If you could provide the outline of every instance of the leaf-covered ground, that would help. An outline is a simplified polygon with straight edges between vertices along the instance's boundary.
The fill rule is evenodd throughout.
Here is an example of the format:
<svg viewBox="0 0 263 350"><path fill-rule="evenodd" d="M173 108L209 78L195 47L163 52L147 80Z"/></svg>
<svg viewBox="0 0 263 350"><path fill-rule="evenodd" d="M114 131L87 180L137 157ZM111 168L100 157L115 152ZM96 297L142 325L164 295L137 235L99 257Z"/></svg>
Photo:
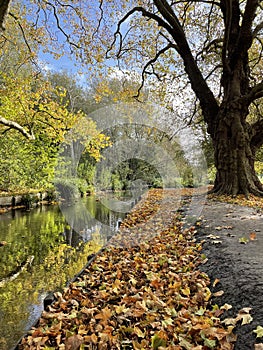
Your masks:
<svg viewBox="0 0 263 350"><path fill-rule="evenodd" d="M247 197L244 195L238 195L234 197L229 196L225 195L218 196L214 195L209 195L208 198L215 201L228 202L226 203L236 204L242 206L246 206L261 210L263 209L263 197L261 198L251 194Z"/></svg>
<svg viewBox="0 0 263 350"><path fill-rule="evenodd" d="M18 349L160 349L188 350L215 349L232 349L236 337L232 332L234 325L223 325L218 318L227 309L227 305L220 307L209 305L211 294L208 276L198 270L198 266L205 259L201 251L201 244L195 241L195 226L184 229L180 215L176 210L178 203L178 193L171 191L152 190L140 205L136 207L123 223L121 231L84 271L63 293L56 293L56 301L43 313L39 322L21 341Z"/></svg>

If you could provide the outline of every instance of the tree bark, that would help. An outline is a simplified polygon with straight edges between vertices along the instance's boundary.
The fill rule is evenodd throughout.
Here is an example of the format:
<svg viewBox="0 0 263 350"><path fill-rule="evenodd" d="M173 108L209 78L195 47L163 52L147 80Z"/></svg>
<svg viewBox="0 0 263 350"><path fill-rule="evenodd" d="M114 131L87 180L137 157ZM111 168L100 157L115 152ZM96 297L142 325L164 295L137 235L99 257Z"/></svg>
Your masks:
<svg viewBox="0 0 263 350"><path fill-rule="evenodd" d="M19 124L13 121L8 120L5 118L1 116L0 117L0 124L7 126L12 129L16 129L17 130L21 133L27 138L30 140L35 140L35 136L31 133L27 132L27 130Z"/></svg>
<svg viewBox="0 0 263 350"><path fill-rule="evenodd" d="M252 137L250 131L250 126L245 120L243 116L247 114L246 108L240 103L228 103L227 106L221 108L217 119L218 121L216 131L212 136L214 146L215 164L217 171L214 187L211 193L232 195L243 194L247 196L251 193L259 196L263 196L263 186L257 176L254 168L255 154L252 143Z"/></svg>
<svg viewBox="0 0 263 350"><path fill-rule="evenodd" d="M12 0L2 0L0 6L0 31L1 31L5 30L5 25L6 17L8 13L11 1Z"/></svg>

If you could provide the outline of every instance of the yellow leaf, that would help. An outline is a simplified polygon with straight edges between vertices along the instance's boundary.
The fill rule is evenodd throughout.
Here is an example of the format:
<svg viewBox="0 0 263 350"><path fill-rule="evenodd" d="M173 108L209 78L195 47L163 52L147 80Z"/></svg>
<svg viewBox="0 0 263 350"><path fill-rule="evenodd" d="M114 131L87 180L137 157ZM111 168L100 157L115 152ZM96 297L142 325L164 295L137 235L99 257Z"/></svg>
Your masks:
<svg viewBox="0 0 263 350"><path fill-rule="evenodd" d="M188 296L189 296L191 292L190 293L190 288L188 287L184 288L183 288L179 291L181 291L183 295Z"/></svg>
<svg viewBox="0 0 263 350"><path fill-rule="evenodd" d="M256 330L253 330L253 333L255 333L257 338L262 337L263 337L263 327L261 326L257 326Z"/></svg>
<svg viewBox="0 0 263 350"><path fill-rule="evenodd" d="M145 337L145 333L143 332L142 331L139 327L134 327L134 332L138 337L143 338Z"/></svg>

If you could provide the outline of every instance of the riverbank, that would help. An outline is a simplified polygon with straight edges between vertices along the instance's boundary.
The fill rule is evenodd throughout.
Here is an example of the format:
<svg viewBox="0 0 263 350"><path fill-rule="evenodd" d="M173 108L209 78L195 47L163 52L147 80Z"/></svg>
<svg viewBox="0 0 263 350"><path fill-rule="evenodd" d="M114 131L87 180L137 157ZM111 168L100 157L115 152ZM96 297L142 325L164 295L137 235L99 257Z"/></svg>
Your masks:
<svg viewBox="0 0 263 350"><path fill-rule="evenodd" d="M22 340L16 349L42 349L46 348L61 349L75 349L84 348L97 349L188 349L196 350L207 349L233 349L236 338L232 331L234 327L222 323L219 317L227 308L226 304L220 307L210 305L212 294L209 288L210 281L207 275L198 269L207 260L202 253L202 245L196 241L196 227L185 220L182 216L179 204L181 199L177 191L151 190L143 201L139 203L123 222L120 233L111 240L107 246L63 293L56 293L56 300L42 315L38 323Z"/></svg>
<svg viewBox="0 0 263 350"><path fill-rule="evenodd" d="M5 191L0 192L0 214L7 212L12 209L17 209L24 208L29 209L38 205L43 204L49 204L53 201L55 197L52 191L47 191L45 190L41 191L35 190L30 191L20 192L17 193L15 192L3 192Z"/></svg>

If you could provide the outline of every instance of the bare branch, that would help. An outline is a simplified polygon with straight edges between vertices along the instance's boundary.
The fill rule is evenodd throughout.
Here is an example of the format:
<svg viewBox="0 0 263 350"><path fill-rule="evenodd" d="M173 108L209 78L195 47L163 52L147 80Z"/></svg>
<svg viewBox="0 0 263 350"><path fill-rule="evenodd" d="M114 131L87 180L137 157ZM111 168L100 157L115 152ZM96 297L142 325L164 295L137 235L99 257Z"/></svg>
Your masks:
<svg viewBox="0 0 263 350"><path fill-rule="evenodd" d="M191 125L196 114L198 108L197 107L197 99L196 97L193 105L193 107L194 107L190 117L190 119L187 124L189 126Z"/></svg>
<svg viewBox="0 0 263 350"><path fill-rule="evenodd" d="M172 29L167 22L165 22L162 18L157 15L146 10L145 8L141 7L135 7L125 14L119 21L117 25L117 28L114 34L114 39L106 53L106 57L109 58L108 54L111 50L112 51L118 36L120 39L119 50L118 52L120 53L122 46L122 40L121 25L130 17L135 13L138 12L142 14L142 16L143 16L156 21L159 25L161 27L165 28L170 34L172 33Z"/></svg>
<svg viewBox="0 0 263 350"><path fill-rule="evenodd" d="M103 7L103 0L100 0L99 8L100 10L100 18L98 20L98 24L92 36L92 39L94 39L96 34L98 33L100 26L101 28L101 23L103 19L104 14Z"/></svg>
<svg viewBox="0 0 263 350"><path fill-rule="evenodd" d="M155 63L161 55L172 48L176 49L176 45L169 43L167 46L160 50L156 53L155 57L154 57L147 62L142 71L142 82L138 90L136 95L134 97L138 98L140 94L140 92L143 87L145 82L145 78L144 77L146 73L150 74L147 71L147 68Z"/></svg>
<svg viewBox="0 0 263 350"><path fill-rule="evenodd" d="M196 58L203 55L204 53L208 53L212 51L214 47L215 49L219 48L222 49L223 38L217 38L206 44L206 45L201 51L197 53Z"/></svg>
<svg viewBox="0 0 263 350"><path fill-rule="evenodd" d="M31 55L32 53L32 51L28 41L23 27L20 22L19 18L17 16L10 12L9 15L17 22L20 29L25 43L27 47L29 52L30 52Z"/></svg>
<svg viewBox="0 0 263 350"><path fill-rule="evenodd" d="M219 64L215 66L209 73L205 78L205 80L208 80L213 74L213 73L219 69L222 69L223 68L221 64Z"/></svg>
<svg viewBox="0 0 263 350"><path fill-rule="evenodd" d="M208 23L206 31L206 39L204 43L204 46L207 46L207 42L208 42L210 37L209 32L210 34L211 20L211 15L213 14L214 10L214 4L213 4L210 9L209 12L208 19Z"/></svg>
<svg viewBox="0 0 263 350"><path fill-rule="evenodd" d="M238 46L240 46L244 51L249 49L251 46L253 37L252 30L252 26L254 18L255 18L257 9L259 5L259 1L257 0L247 0L244 14L241 27L239 38Z"/></svg>
<svg viewBox="0 0 263 350"><path fill-rule="evenodd" d="M71 40L70 35L69 36L61 26L59 18L57 12L56 6L50 2L49 1L45 1L45 3L51 7L53 11L53 14L55 18L57 27L64 36L65 37L67 42L72 46L78 49L81 49L81 47Z"/></svg>
<svg viewBox="0 0 263 350"><path fill-rule="evenodd" d="M220 7L220 2L215 1L211 0L192 0L192 2L197 3L203 3L212 5L216 5L216 6ZM186 1L179 0L177 1L173 1L171 4L171 6L181 3L183 3Z"/></svg>
<svg viewBox="0 0 263 350"><path fill-rule="evenodd" d="M262 22L258 24L255 28L253 32L252 37L255 38L259 32L263 29L263 22Z"/></svg>
<svg viewBox="0 0 263 350"><path fill-rule="evenodd" d="M17 130L24 135L27 139L32 140L36 139L34 135L29 133L26 129L19 124L13 121L8 120L5 118L1 116L0 117L0 124L7 126L12 129L16 129Z"/></svg>
<svg viewBox="0 0 263 350"><path fill-rule="evenodd" d="M226 5L224 18L225 22L225 33L223 42L222 55L222 59L224 70L225 68L227 72L230 72L229 61L228 63L227 56L229 48L230 35L231 31L232 21L232 16L233 12L232 5L232 0L228 0L227 2L226 0Z"/></svg>

